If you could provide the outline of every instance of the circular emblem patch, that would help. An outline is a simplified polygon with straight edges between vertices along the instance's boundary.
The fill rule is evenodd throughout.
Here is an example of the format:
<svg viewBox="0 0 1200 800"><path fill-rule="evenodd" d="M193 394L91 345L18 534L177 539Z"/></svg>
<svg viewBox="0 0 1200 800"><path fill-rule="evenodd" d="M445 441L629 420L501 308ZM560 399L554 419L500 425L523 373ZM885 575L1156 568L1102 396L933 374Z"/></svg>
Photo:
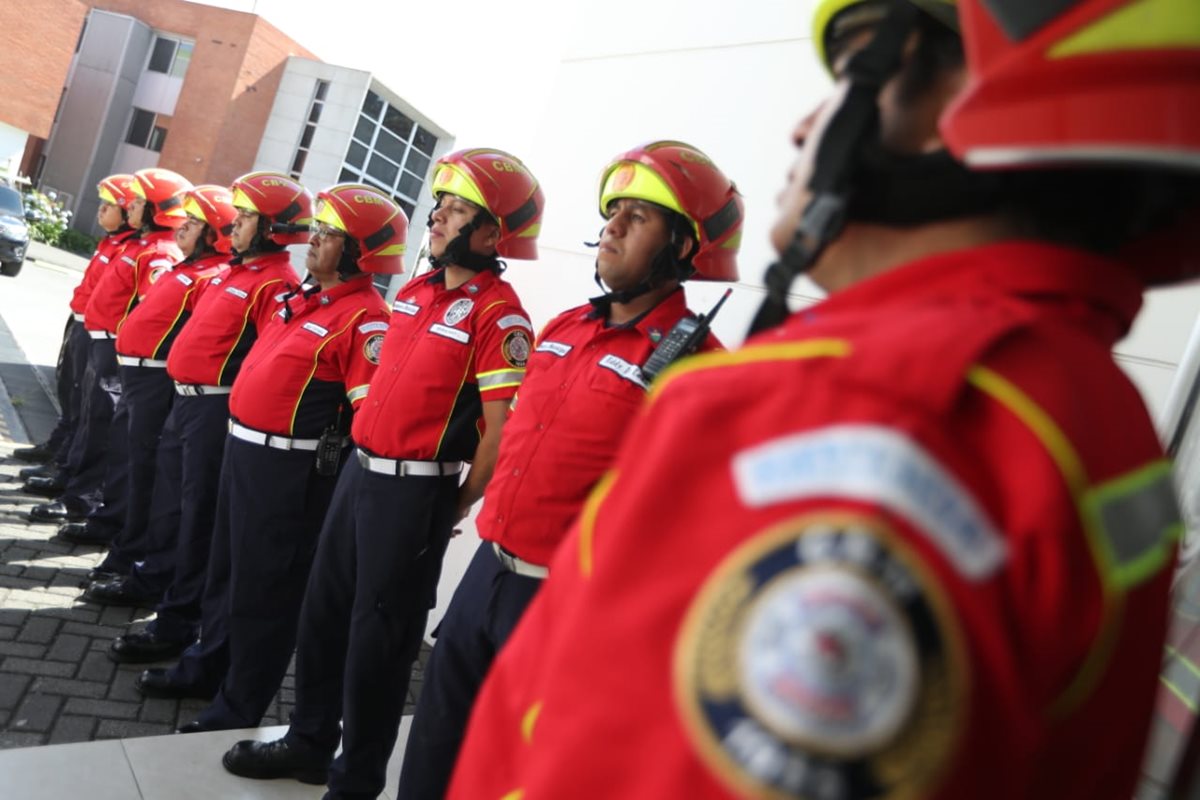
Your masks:
<svg viewBox="0 0 1200 800"><path fill-rule="evenodd" d="M531 342L524 330L518 329L509 332L504 338L502 346L502 355L509 364L516 367L525 367L531 352Z"/></svg>
<svg viewBox="0 0 1200 800"><path fill-rule="evenodd" d="M376 333L368 338L364 344L363 349L364 357L371 363L377 365L380 363L380 356L385 336L381 333Z"/></svg>
<svg viewBox="0 0 1200 800"><path fill-rule="evenodd" d="M958 734L966 691L965 657L948 602L908 548L878 520L845 513L806 516L755 536L731 554L710 576L689 610L675 650L675 687L686 730L708 766L740 793L812 800L924 796L937 783Z"/></svg>
<svg viewBox="0 0 1200 800"><path fill-rule="evenodd" d="M445 313L443 319L444 324L451 326L455 326L468 316L474 305L474 301L466 298L461 298L452 303Z"/></svg>

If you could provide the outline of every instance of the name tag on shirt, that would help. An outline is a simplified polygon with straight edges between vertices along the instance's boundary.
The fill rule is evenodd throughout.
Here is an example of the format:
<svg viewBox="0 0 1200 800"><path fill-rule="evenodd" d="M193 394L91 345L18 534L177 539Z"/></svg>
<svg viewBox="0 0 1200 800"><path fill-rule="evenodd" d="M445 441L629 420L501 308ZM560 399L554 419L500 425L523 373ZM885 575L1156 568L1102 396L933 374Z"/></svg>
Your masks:
<svg viewBox="0 0 1200 800"><path fill-rule="evenodd" d="M432 333L466 344L470 342L470 333L438 323L434 323L428 330Z"/></svg>
<svg viewBox="0 0 1200 800"><path fill-rule="evenodd" d="M635 384L643 389L647 389L640 367L612 354L608 354L602 357L598 363L603 368L611 370L622 378Z"/></svg>
<svg viewBox="0 0 1200 800"><path fill-rule="evenodd" d="M395 301L392 307L393 311L399 312L407 315L414 316L420 311L420 306L410 303L402 301Z"/></svg>
<svg viewBox="0 0 1200 800"><path fill-rule="evenodd" d="M235 296L241 299L245 299L248 297L248 293L236 287L231 286L226 288L226 292Z"/></svg>
<svg viewBox="0 0 1200 800"><path fill-rule="evenodd" d="M176 277L177 280L182 283L186 286L190 286L193 284L193 280L185 274L177 274Z"/></svg>
<svg viewBox="0 0 1200 800"><path fill-rule="evenodd" d="M540 343L536 348L536 352L549 352L561 358L566 356L573 348L573 346L558 342L546 340Z"/></svg>
<svg viewBox="0 0 1200 800"><path fill-rule="evenodd" d="M358 327L359 332L363 334L368 334L374 332L386 331L389 327L387 322L379 321L375 321L362 324Z"/></svg>
<svg viewBox="0 0 1200 800"><path fill-rule="evenodd" d="M303 329L322 337L326 336L329 330L315 323L310 321L303 324Z"/></svg>

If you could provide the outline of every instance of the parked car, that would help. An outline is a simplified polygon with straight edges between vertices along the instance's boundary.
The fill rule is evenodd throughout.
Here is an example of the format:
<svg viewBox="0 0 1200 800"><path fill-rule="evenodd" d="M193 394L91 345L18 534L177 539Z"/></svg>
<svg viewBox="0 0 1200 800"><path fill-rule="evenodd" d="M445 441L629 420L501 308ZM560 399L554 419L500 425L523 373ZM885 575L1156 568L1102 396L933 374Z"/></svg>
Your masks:
<svg viewBox="0 0 1200 800"><path fill-rule="evenodd" d="M13 277L19 273L22 267L30 236L21 195L17 190L7 186L0 186L0 275Z"/></svg>

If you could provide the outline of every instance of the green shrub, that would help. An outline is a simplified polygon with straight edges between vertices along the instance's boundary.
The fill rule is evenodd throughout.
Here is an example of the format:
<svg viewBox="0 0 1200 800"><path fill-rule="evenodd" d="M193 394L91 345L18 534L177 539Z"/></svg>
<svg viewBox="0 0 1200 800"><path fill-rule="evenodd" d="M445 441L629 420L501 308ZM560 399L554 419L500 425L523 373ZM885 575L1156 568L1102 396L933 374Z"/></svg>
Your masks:
<svg viewBox="0 0 1200 800"><path fill-rule="evenodd" d="M84 256L91 256L94 252L98 243L98 239L88 234L67 227L62 231L54 245L62 249Z"/></svg>
<svg viewBox="0 0 1200 800"><path fill-rule="evenodd" d="M55 246L65 230L72 214L55 198L32 188L24 197L24 203L30 218L28 222L31 238L37 241Z"/></svg>

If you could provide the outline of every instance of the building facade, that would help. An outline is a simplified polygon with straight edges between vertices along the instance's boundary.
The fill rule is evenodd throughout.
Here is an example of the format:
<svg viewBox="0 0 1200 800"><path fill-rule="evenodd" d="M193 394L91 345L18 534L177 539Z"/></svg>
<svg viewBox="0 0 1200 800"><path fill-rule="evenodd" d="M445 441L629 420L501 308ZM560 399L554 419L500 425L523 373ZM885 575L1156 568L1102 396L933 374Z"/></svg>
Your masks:
<svg viewBox="0 0 1200 800"><path fill-rule="evenodd" d="M271 169L291 174L315 192L341 180L361 181L389 193L412 216L429 212L422 193L432 160L450 148L454 138L366 72L325 63L262 18L252 14L174 0L146 3L133 0L94 0L73 35L75 50L57 93L62 97L46 142L27 170L42 190L53 191L72 209L75 228L94 234L98 200L93 189L105 175L156 166L176 171L195 183L227 184L246 171ZM419 247L412 247L406 264L413 269Z"/></svg>

